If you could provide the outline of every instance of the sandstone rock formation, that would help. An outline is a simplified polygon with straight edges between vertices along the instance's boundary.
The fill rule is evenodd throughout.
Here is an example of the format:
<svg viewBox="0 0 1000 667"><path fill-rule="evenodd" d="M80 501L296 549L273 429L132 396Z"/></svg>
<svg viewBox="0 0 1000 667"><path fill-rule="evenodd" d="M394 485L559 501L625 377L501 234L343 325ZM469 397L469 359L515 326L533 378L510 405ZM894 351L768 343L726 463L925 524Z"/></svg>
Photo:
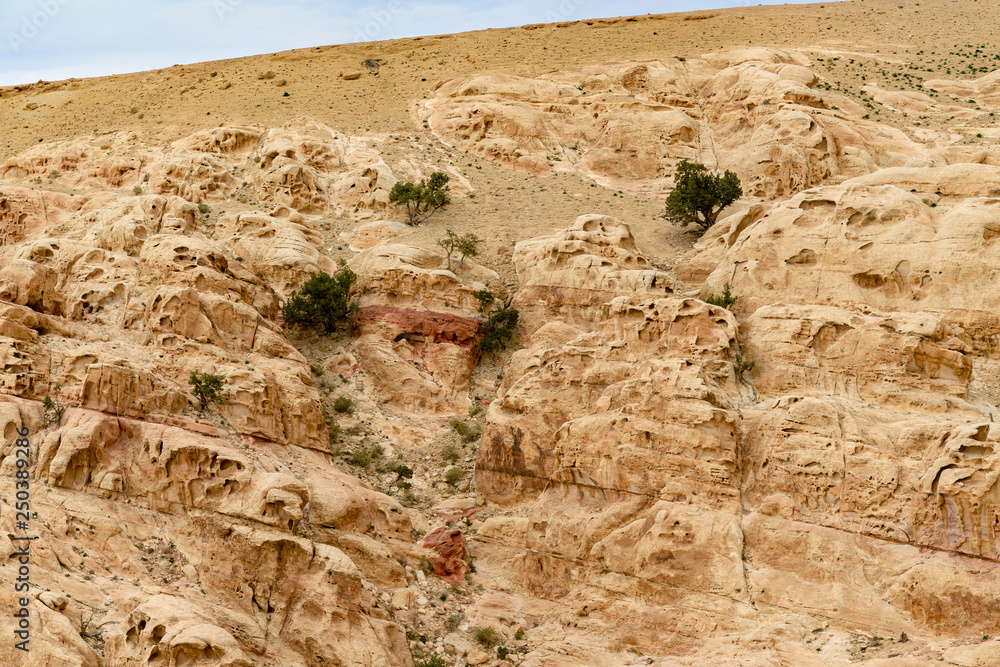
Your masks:
<svg viewBox="0 0 1000 667"><path fill-rule="evenodd" d="M501 282L495 272L468 261L465 268L448 271L443 256L416 247L382 243L359 255L350 263L358 275L358 291L360 335L357 341L360 365L375 383L380 401L413 413L451 414L468 408L471 373L478 358L476 335L479 329L478 304L473 292Z"/></svg>
<svg viewBox="0 0 1000 667"><path fill-rule="evenodd" d="M476 489L491 500L523 511L488 519L473 542L498 551L522 590L556 603L536 611L533 621L553 632L573 614L572 644L600 635L599 651L634 645L640 652L713 653L718 664L743 664L720 657L719 635L752 636L752 628L772 624L775 613L799 627L865 627L875 634L972 638L997 632L992 591L996 584L994 408L971 391L975 347L957 324L925 310L910 295L886 313L864 304L849 306L856 294L836 282L837 272L868 257L845 249L827 269L786 260L780 249L790 236L798 252L811 234L853 234L850 219L859 218L861 234L887 234L869 245L882 253L920 240L920 215L935 220L927 226L963 250L982 245L982 233L963 235L948 227L915 196L894 186L843 185L807 191L767 211L738 214L704 240L698 259L721 264L707 283L717 293L724 276L741 296L741 324L726 310L688 297L648 294L620 281L620 263L586 261L595 254L585 244L535 240L536 260L518 262L526 291L546 267L547 290L557 294L587 276L587 283L621 285L623 294L596 292L589 322L573 306L551 311L510 363L498 399L490 407L476 468ZM784 272L805 265L802 278L742 279L732 273L764 270L778 254ZM602 228L620 230L602 255L639 254L622 224L605 219ZM808 629L788 652L795 664L811 664L803 648ZM828 235L813 258L836 251ZM760 245L734 258L748 239L760 239ZM493 600L500 609L517 608L513 598ZM757 360L751 371L739 366L741 358ZM583 220L561 234L574 239ZM594 664L582 655L566 664ZM887 236L905 220L906 231ZM963 207L984 206L963 197ZM774 296L760 289L768 280Z"/></svg>
<svg viewBox="0 0 1000 667"><path fill-rule="evenodd" d="M655 268L649 260L638 252L634 239L627 226L608 216L586 215L578 218L572 226L553 235L521 242L515 247L514 262L519 274L520 289L513 302L521 314L521 322L527 332L533 332L544 323L556 320L569 324L592 324L604 318L600 306L619 295L641 294L652 298L673 295L677 284L672 276Z"/></svg>
<svg viewBox="0 0 1000 667"><path fill-rule="evenodd" d="M1000 569L1000 333L993 245L999 233L1000 170L992 123L997 74L967 81L927 80L915 91L875 77L841 87L833 64L791 49L739 48L689 58L651 49L648 60L596 62L546 74L468 72L441 38L365 61L337 64L353 106L369 85L404 90L393 74L438 61L448 78L396 103L388 134L346 132L305 117L186 127L183 122L39 143L0 162L0 557L0 607L15 609L20 521L38 538L31 546L32 654L0 642L0 664L104 666L411 666L434 654L453 667L613 667L647 665L993 665L998 655ZM661 198L681 157L739 173L747 196L697 242L654 217L662 207L617 191ZM338 270L342 259L356 272L357 320L350 334L334 336L284 326L280 306L313 272ZM388 195L394 183L449 172L456 205L418 228L402 225ZM484 358L477 349L484 314L474 293L488 288L519 311L518 335L508 351ZM2 110L65 119L76 81L0 90ZM320 63L300 52L278 55L243 78L305 98L289 63ZM432 247L444 228L488 235L478 259L453 267ZM193 371L224 376L224 402L202 411L188 381ZM30 513L18 509L18 430L27 431L32 448ZM0 629L10 636L16 619L5 611ZM233 86L208 75L213 95ZM718 306L727 288L738 300Z"/></svg>
<svg viewBox="0 0 1000 667"><path fill-rule="evenodd" d="M393 621L375 590L407 585L403 569L394 558L414 552L409 510L329 465L329 437L309 363L287 340L277 320L281 301L313 271L334 270L333 260L317 251L319 239L298 208L314 213L297 187L267 190L274 179L261 178L261 198L292 205L272 211L223 214L212 227L199 203L219 200L233 189L230 159L244 160L265 135L249 128L220 128L177 143L170 150L148 149L125 132L108 139L84 139L15 158L3 167L8 180L50 177L70 193L0 183L4 246L0 247L0 343L4 497L14 498L16 429L27 428L35 455L31 504L36 513L30 612L37 617L30 664L104 665L189 664L231 665L357 664L412 665L403 629ZM223 375L225 403L205 414L198 413L187 380L193 370ZM285 159L302 158L323 169L321 149L302 140ZM3 514L5 556L15 554L14 510ZM23 664L10 641L0 649L0 663ZM5 573L5 604L12 604L12 582ZM42 409L47 396L62 414Z"/></svg>
<svg viewBox="0 0 1000 667"><path fill-rule="evenodd" d="M775 201L809 187L830 184L892 166L949 164L949 156L931 151L898 130L861 118L865 109L846 96L823 87L821 77L809 68L810 60L798 52L759 48L748 48L706 55L696 59L676 58L589 66L580 71L558 72L531 79L508 75L485 74L443 82L422 106L421 115L441 139L512 168L540 175L563 171L578 173L606 187L660 198L668 192L675 164L682 158L737 172L748 195Z"/></svg>

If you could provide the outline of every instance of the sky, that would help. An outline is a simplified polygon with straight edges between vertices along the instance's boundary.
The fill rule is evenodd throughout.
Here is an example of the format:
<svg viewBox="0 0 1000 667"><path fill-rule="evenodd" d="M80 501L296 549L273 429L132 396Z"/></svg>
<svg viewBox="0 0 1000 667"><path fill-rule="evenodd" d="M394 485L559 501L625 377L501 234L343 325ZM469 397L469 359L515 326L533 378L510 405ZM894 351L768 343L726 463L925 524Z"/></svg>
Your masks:
<svg viewBox="0 0 1000 667"><path fill-rule="evenodd" d="M473 3L462 0L0 0L0 85L124 73L315 46L388 39L589 18L674 12L765 4L782 4L773 0L624 0L611 4L604 0L507 0ZM789 3L819 0L784 0Z"/></svg>

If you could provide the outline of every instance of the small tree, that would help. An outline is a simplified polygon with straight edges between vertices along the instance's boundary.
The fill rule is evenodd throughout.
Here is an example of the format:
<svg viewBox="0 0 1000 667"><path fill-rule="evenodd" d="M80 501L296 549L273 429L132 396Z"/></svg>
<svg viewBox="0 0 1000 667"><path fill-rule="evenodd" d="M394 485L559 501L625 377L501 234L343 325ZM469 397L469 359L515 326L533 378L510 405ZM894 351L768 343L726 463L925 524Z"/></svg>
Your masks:
<svg viewBox="0 0 1000 667"><path fill-rule="evenodd" d="M709 304L719 306L730 311L737 302L739 298L731 293L731 284L727 282L721 295L708 295L703 301Z"/></svg>
<svg viewBox="0 0 1000 667"><path fill-rule="evenodd" d="M488 354L495 354L503 350L513 338L516 332L519 315L519 311L515 309L503 308L490 314L489 318L482 324L480 330L481 338L479 342L479 347L482 352Z"/></svg>
<svg viewBox="0 0 1000 667"><path fill-rule="evenodd" d="M480 313L484 313L492 307L496 300L496 298L492 291L487 288L483 290L477 290L472 293L473 297L476 298L479 303L479 309Z"/></svg>
<svg viewBox="0 0 1000 667"><path fill-rule="evenodd" d="M470 233L463 236L459 236L451 230L446 230L447 236L437 242L446 252L447 266L447 270L452 271L452 254L456 252L460 253L460 260L458 266L463 267L465 256L476 256L478 253L478 245L483 241L474 234Z"/></svg>
<svg viewBox="0 0 1000 667"><path fill-rule="evenodd" d="M467 256L478 256L478 247L482 240L472 233L469 233L460 238L456 249L462 254L459 263L459 267L464 266L464 261Z"/></svg>
<svg viewBox="0 0 1000 667"><path fill-rule="evenodd" d="M46 395L43 401L43 406L46 423L53 423L57 425L61 425L61 420L67 407L58 401L58 393L62 387L61 383L57 383L53 385L52 390L57 394L57 399L53 399L50 395Z"/></svg>
<svg viewBox="0 0 1000 667"><path fill-rule="evenodd" d="M282 311L286 324L320 328L330 333L351 324L358 309L357 304L350 301L350 290L357 278L356 274L343 264L341 270L332 276L324 272L310 274L311 278L302 285L301 289L293 293L285 303Z"/></svg>
<svg viewBox="0 0 1000 667"><path fill-rule="evenodd" d="M417 186L411 182L397 182L393 187L390 193L390 202L405 207L407 214L407 224L414 226L425 220L438 210L443 208L451 203L447 190L447 184L450 180L449 176L442 172L433 172L428 181L422 180Z"/></svg>
<svg viewBox="0 0 1000 667"><path fill-rule="evenodd" d="M189 379L189 383L192 387L192 393L199 399L201 411L205 411L210 403L221 404L225 401L222 396L224 378L219 375L215 375L207 373L199 373L192 371Z"/></svg>
<svg viewBox="0 0 1000 667"><path fill-rule="evenodd" d="M703 233L714 225L720 212L741 197L743 193L739 178L734 172L728 171L722 176L710 173L705 165L681 160L677 166L674 189L667 198L664 218L685 227L691 223L697 224Z"/></svg>

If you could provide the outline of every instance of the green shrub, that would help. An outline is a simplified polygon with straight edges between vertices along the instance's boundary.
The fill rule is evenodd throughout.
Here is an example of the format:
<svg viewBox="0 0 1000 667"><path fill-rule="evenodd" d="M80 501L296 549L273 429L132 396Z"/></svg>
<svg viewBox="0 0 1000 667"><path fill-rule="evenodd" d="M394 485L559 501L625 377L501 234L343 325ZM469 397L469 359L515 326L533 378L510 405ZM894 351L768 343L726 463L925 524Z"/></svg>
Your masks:
<svg viewBox="0 0 1000 667"><path fill-rule="evenodd" d="M413 477L413 470L401 462L398 461L391 464L387 467L387 471L395 473L397 476L396 480L397 482L404 479L409 479Z"/></svg>
<svg viewBox="0 0 1000 667"><path fill-rule="evenodd" d="M451 467L445 472L444 479L448 484L454 486L464 475L464 471L458 467Z"/></svg>
<svg viewBox="0 0 1000 667"><path fill-rule="evenodd" d="M470 426L463 421L456 418L452 418L449 423L462 439L463 442L468 443L478 440L481 434L481 430Z"/></svg>
<svg viewBox="0 0 1000 667"><path fill-rule="evenodd" d="M486 289L482 290L477 290L473 292L473 297L479 301L479 313L485 313L495 303L496 298L492 291Z"/></svg>
<svg viewBox="0 0 1000 667"><path fill-rule="evenodd" d="M205 216L209 215L211 211L210 207L207 205L202 203L197 206L199 213Z"/></svg>
<svg viewBox="0 0 1000 667"><path fill-rule="evenodd" d="M448 667L448 666L444 659L437 655L431 655L414 663L414 667Z"/></svg>
<svg viewBox="0 0 1000 667"><path fill-rule="evenodd" d="M347 455L346 459L349 464L366 469L370 468L372 464L380 460L384 457L384 450L381 446L376 444L369 447L363 445L355 448Z"/></svg>
<svg viewBox="0 0 1000 667"><path fill-rule="evenodd" d="M422 180L418 185L408 182L397 182L393 187L390 193L390 202L405 208L407 213L407 225L416 225L425 220L438 210L443 208L451 203L447 190L447 184L451 178L443 172L434 172L427 181Z"/></svg>
<svg viewBox="0 0 1000 667"><path fill-rule="evenodd" d="M189 383L192 387L192 392L200 402L200 410L205 411L210 403L222 404L224 400L222 396L223 384L224 380L223 376L206 373L199 373L192 371L189 378Z"/></svg>
<svg viewBox="0 0 1000 667"><path fill-rule="evenodd" d="M318 328L331 332L352 325L358 308L357 304L350 301L350 290L356 279L356 274L344 265L333 277L324 272L310 274L310 279L303 284L301 288L290 296L283 306L282 313L287 324Z"/></svg>
<svg viewBox="0 0 1000 667"><path fill-rule="evenodd" d="M730 309L735 305L739 297L731 294L731 284L727 282L721 295L710 295L703 300L709 304L718 306L726 309Z"/></svg>
<svg viewBox="0 0 1000 667"><path fill-rule="evenodd" d="M460 459L460 453L457 447L451 443L442 447L441 456L442 460L453 465Z"/></svg>
<svg viewBox="0 0 1000 667"><path fill-rule="evenodd" d="M143 193L143 189L142 187L137 185L133 189L133 195L137 196L142 194Z"/></svg>
<svg viewBox="0 0 1000 667"><path fill-rule="evenodd" d="M335 418L332 415L328 413L325 405L323 411L325 421L328 431L328 437L330 448L333 453L339 453L339 447L338 443L341 433L341 429Z"/></svg>
<svg viewBox="0 0 1000 667"><path fill-rule="evenodd" d="M58 426L61 422L66 406L50 396L46 395L43 401L44 416L47 423L54 423ZM62 386L61 383L55 383L52 388L54 392L59 392Z"/></svg>
<svg viewBox="0 0 1000 667"><path fill-rule="evenodd" d="M746 351L743 345L736 345L732 350L736 375L739 382L745 383L747 374L755 368L755 361L748 358Z"/></svg>
<svg viewBox="0 0 1000 667"><path fill-rule="evenodd" d="M473 628L474 640L485 649L490 649L502 643L502 638L499 632L495 629L491 627L481 628Z"/></svg>
<svg viewBox="0 0 1000 667"><path fill-rule="evenodd" d="M334 401L333 406L334 411L341 414L348 413L353 413L354 409L354 403L352 399L346 396L340 396Z"/></svg>
<svg viewBox="0 0 1000 667"><path fill-rule="evenodd" d="M681 160L678 164L674 179L674 189L667 198L665 214L661 217L682 226L694 223L704 232L714 225L720 212L744 194L738 177L734 172L728 171L721 176L710 173L705 165Z"/></svg>
<svg viewBox="0 0 1000 667"><path fill-rule="evenodd" d="M516 333L519 312L515 309L504 308L496 311L491 314L486 322L481 325L479 347L484 354L495 354L505 349Z"/></svg>

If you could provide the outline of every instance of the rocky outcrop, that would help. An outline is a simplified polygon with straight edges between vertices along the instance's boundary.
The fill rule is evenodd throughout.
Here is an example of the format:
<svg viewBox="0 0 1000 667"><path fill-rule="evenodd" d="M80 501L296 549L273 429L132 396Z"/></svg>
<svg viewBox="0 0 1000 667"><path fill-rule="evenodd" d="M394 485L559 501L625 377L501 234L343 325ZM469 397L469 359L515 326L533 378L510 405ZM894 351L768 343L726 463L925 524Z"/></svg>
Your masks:
<svg viewBox="0 0 1000 667"><path fill-rule="evenodd" d="M398 559L415 553L409 510L330 465L330 438L310 363L288 342L279 321L281 301L314 271L334 271L315 226L294 207L313 213L296 187L268 190L269 177L261 179L261 196L293 206L213 216L212 207L242 188L240 197L253 197L235 176L257 146L273 147L262 130L222 127L159 149L143 145L130 133L66 142L14 158L0 169L7 179L46 178L49 190L0 183L0 434L0 497L15 498L17 429L27 429L32 447L31 531L39 537L32 552L32 664L102 665L209 664L221 666L335 664L413 665L403 629L391 617L377 590L408 585ZM209 372L223 377L223 402L202 412L188 382L192 372ZM300 137L287 161L308 160L310 169L334 169L336 163L322 161L323 149ZM18 544L8 538L23 533L12 512L0 515L4 532L0 552L12 557ZM3 604L15 608L13 570L3 573ZM0 649L0 663L21 663L11 642Z"/></svg>
<svg viewBox="0 0 1000 667"><path fill-rule="evenodd" d="M897 130L862 118L866 111L850 98L828 89L801 53L761 48L746 48L690 59L676 58L594 65L578 71L562 71L533 78L488 73L442 82L421 108L421 116L443 140L517 170L540 175L561 172L577 173L607 187L660 198L668 193L677 161L685 159L737 172L748 196L773 200L784 198L806 188L835 183L891 166L947 164L948 155L932 153Z"/></svg>
<svg viewBox="0 0 1000 667"><path fill-rule="evenodd" d="M33 613L47 619L32 637L32 654L48 661L61 654L69 665L152 664L160 659L183 663L191 660L220 665L308 664L316 659L351 664L411 665L403 634L372 594L365 574L335 542L372 530L383 531L405 550L411 538L405 511L393 501L322 464L323 458L306 450L259 442L253 447L236 447L222 432L199 435L188 430L80 409L67 410L61 426L45 430L39 403L7 398L0 403L5 440L0 468L11 472L0 481L12 495L16 457L12 433L18 428L27 429L38 458L31 498L37 517L30 525L39 538L32 548ZM368 508L344 522L321 509L331 504ZM8 535L15 535L13 514L3 520ZM14 543L4 539L4 554L14 553ZM13 574L5 574L6 588L13 592ZM0 654L15 659L8 644Z"/></svg>
<svg viewBox="0 0 1000 667"><path fill-rule="evenodd" d="M513 302L520 312L520 322L527 332L533 332L546 322L559 321L572 325L577 324L592 325L601 315L600 306L620 295L638 294L654 298L673 295L677 284L671 275L655 268L650 261L639 253L629 228L620 221L604 215L585 215L579 217L571 226L552 235L521 242L516 245L513 259L518 271L520 288Z"/></svg>
<svg viewBox="0 0 1000 667"><path fill-rule="evenodd" d="M358 276L358 290L360 335L356 342L360 366L375 383L380 400L409 413L451 414L468 409L472 370L478 358L476 338L479 328L478 302L473 295L474 291L487 289L488 283L499 284L498 274L467 260L465 267L448 271L444 257L419 248L394 244L380 244L356 257L350 264Z"/></svg>
<svg viewBox="0 0 1000 667"><path fill-rule="evenodd" d="M835 282L839 267L869 256L846 251L827 269L783 260L784 272L806 267L807 273L770 282L775 293L794 297L784 304L729 269L758 277L789 236L825 234L815 264L836 246L829 234L851 234L853 216L867 233L889 233L883 225L906 224L892 238L927 253L936 235L957 247L982 243L940 223L936 211L894 186L846 185L807 191L784 204L735 214L704 240L689 265L724 258L707 283L719 293L723 274L739 298L740 322L726 309L671 293L658 298L620 279L621 262L592 259L625 254L613 245L600 254L578 240L582 219L567 231L518 246L546 249L521 258L525 291L543 275L552 294L578 282L629 286L597 292L590 308L569 301L539 317L525 348L512 355L497 400L491 403L476 464L476 489L490 501L519 508L509 515L489 518L472 544L496 551L521 589L555 603L532 621L555 632L573 614L572 646L600 635L600 651L630 644L643 651L695 656L729 633L746 637L778 615L793 624L868 628L878 634L972 638L997 632L990 613L997 559L993 504L997 484L992 407L972 391L976 346L954 317L919 310L913 299L889 312L847 303L852 295ZM840 305L816 305L816 289L838 292ZM627 226L605 219L602 226L627 239ZM870 242L873 251L892 252L889 236ZM532 301L521 292L515 299L530 310ZM736 258L750 239L761 243ZM784 226L774 223L793 206ZM923 215L930 237L920 236ZM520 603L496 602L508 611Z"/></svg>
<svg viewBox="0 0 1000 667"><path fill-rule="evenodd" d="M990 183L1000 175L997 167L971 164L929 169L890 169L837 186L808 190L769 208L729 217L700 242L700 250L677 268L692 277L709 273L704 292L721 293L726 282L747 304L760 305L778 301L806 303L864 303L881 310L930 311L959 326L954 335L977 348L989 347L995 332L991 313L997 308L990 285L995 272L991 248L996 229L1000 229ZM959 254L965 259L959 264L953 260Z"/></svg>

